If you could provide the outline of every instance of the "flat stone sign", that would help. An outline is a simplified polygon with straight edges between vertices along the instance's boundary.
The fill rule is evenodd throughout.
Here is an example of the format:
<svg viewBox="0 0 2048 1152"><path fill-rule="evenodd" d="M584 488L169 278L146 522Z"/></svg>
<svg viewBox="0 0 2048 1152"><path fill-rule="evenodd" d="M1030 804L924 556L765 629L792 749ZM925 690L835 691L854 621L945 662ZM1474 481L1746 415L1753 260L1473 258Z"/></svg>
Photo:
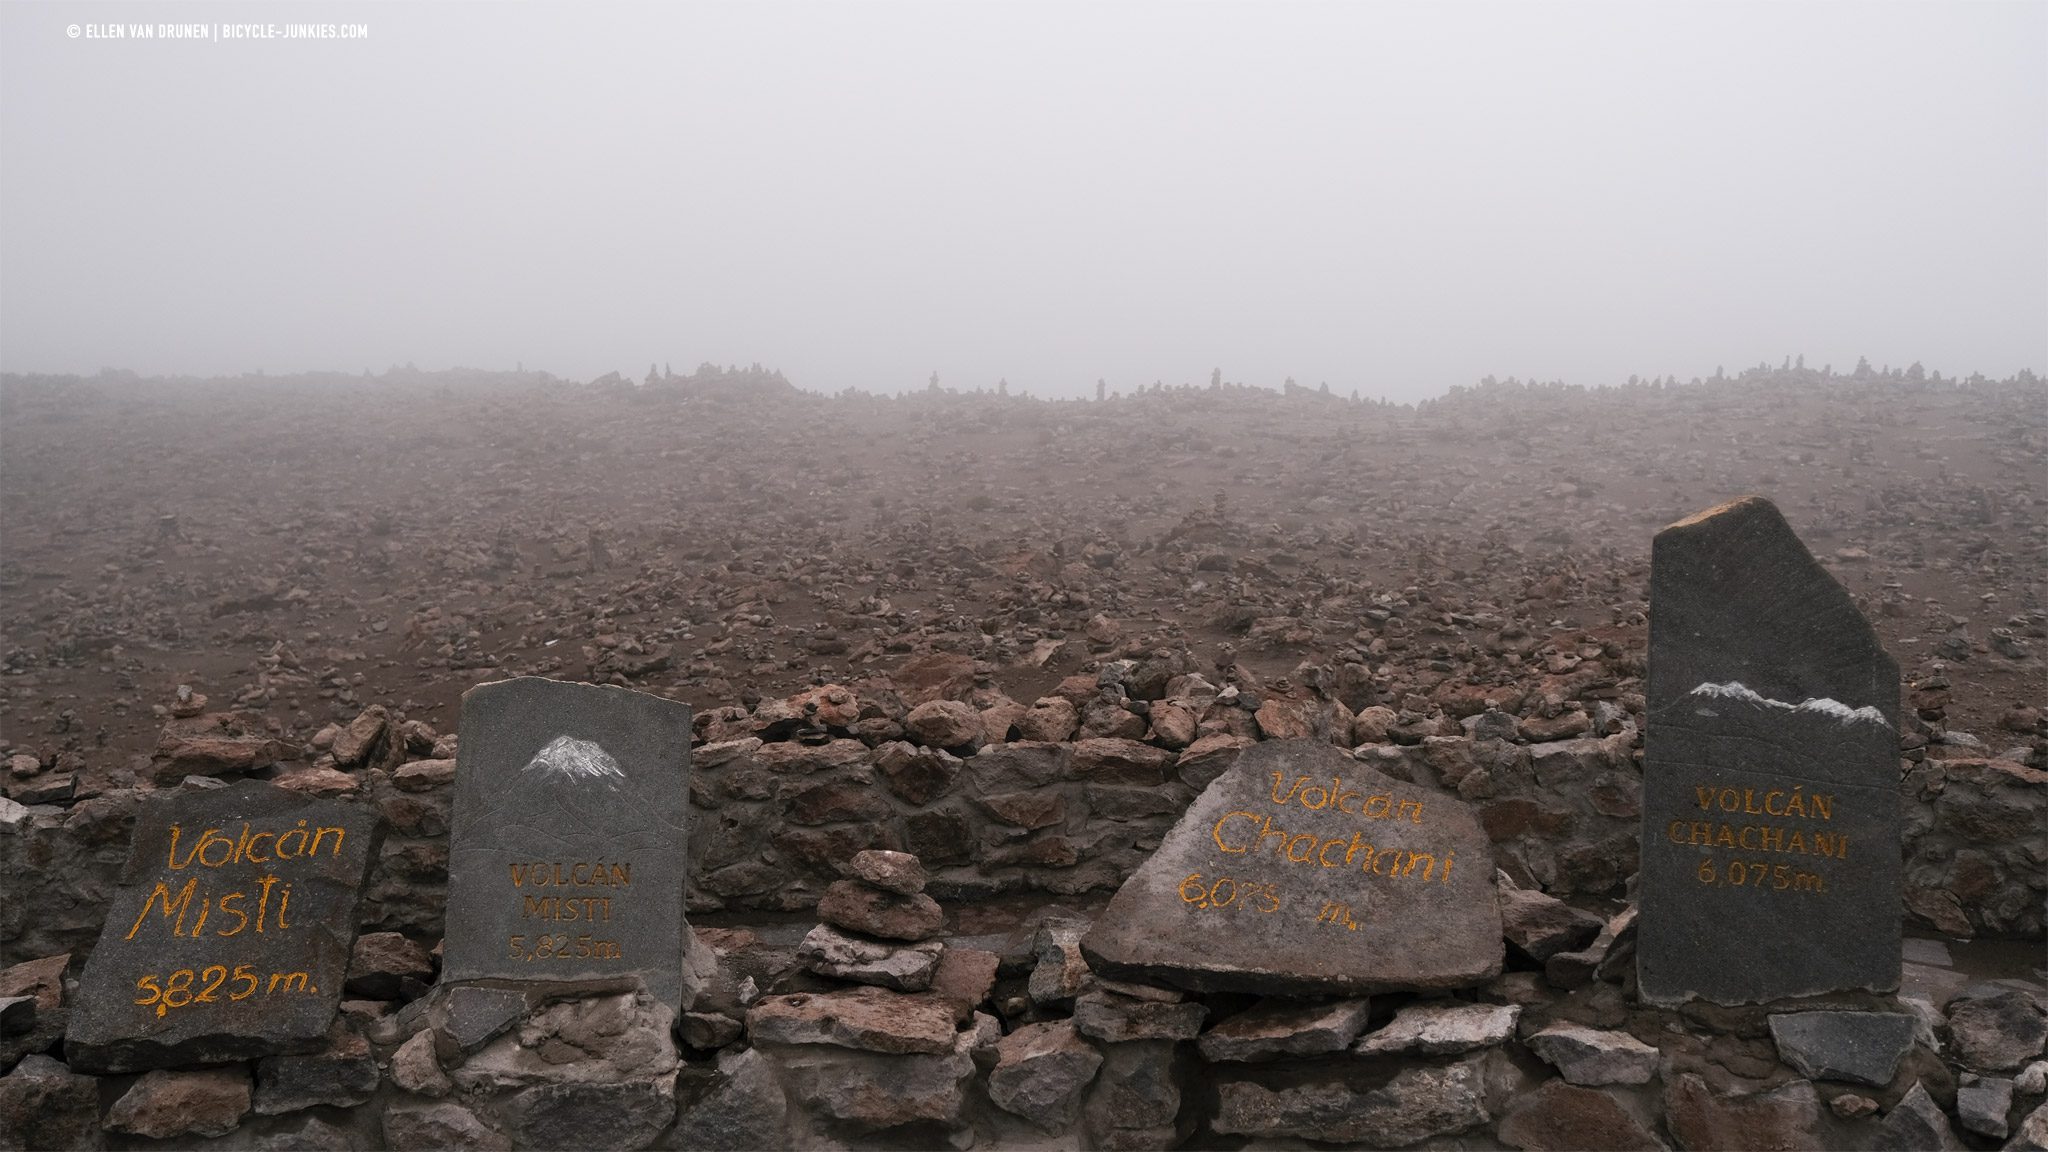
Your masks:
<svg viewBox="0 0 2048 1152"><path fill-rule="evenodd" d="M1857 989L1892 992L1900 981L1902 872L1898 753L1898 669L1845 589L1814 560L1772 504L1749 496L1669 526L1654 539L1638 939L1639 982L1643 999L1668 1005L1694 998L1737 1005Z"/></svg>
<svg viewBox="0 0 2048 1152"><path fill-rule="evenodd" d="M450 879L444 949L443 981L504 980L526 983L592 983L641 976L652 994L680 1013L685 1007L685 954L692 941L685 917L685 815L691 726L688 706L628 689L525 677L473 687L463 698L451 828Z"/></svg>
<svg viewBox="0 0 2048 1152"><path fill-rule="evenodd" d="M1490 844L1467 804L1381 775L1326 743L1270 740L1250 747L1200 795L1150 859L1124 884L1081 942L1090 967L1111 977L1161 980L1194 990L1306 995L1453 988L1482 983L1501 972L1504 950Z"/></svg>
<svg viewBox="0 0 2048 1152"><path fill-rule="evenodd" d="M147 802L138 816L131 850L98 942L83 973L66 1037L66 1058L79 1071L113 1073L313 1051L323 1047L337 1009L356 931L356 909L376 847L377 816L364 805L312 798L260 781L244 781L231 787L168 792Z"/></svg>

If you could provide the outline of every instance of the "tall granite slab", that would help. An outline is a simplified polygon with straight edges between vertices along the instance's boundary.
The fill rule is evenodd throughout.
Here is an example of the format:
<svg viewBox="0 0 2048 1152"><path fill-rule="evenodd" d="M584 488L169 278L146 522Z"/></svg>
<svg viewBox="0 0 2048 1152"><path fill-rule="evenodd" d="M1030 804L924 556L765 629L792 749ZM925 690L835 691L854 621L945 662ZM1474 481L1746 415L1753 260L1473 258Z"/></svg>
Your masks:
<svg viewBox="0 0 2048 1152"><path fill-rule="evenodd" d="M1638 939L1639 988L1646 1001L1668 1004L1694 999L1739 1005L1850 990L1894 991L1900 982L1902 880L1898 670L1845 588L1814 560L1773 504L1748 496L1667 527L1654 539Z"/></svg>
<svg viewBox="0 0 2048 1152"><path fill-rule="evenodd" d="M463 698L452 817L443 980L597 985L641 977L651 993L680 1014L687 1006L686 953L693 943L685 916L685 819L691 726L688 706L628 689L525 677L473 687Z"/></svg>
<svg viewBox="0 0 2048 1152"><path fill-rule="evenodd" d="M378 817L366 805L313 798L252 779L230 787L166 792L147 800L137 817L131 850L71 1011L65 1046L68 1063L82 1072L113 1073L316 1051L324 1046L339 1003L355 936L358 900L376 851Z"/></svg>
<svg viewBox="0 0 2048 1152"><path fill-rule="evenodd" d="M1154 853L1122 886L1081 942L1091 968L1106 976L1161 981L1195 990L1313 995L1455 988L1483 983L1501 972L1504 950L1490 844L1470 807L1451 797L1381 775L1328 744L1312 741L1271 741L1253 745L1200 795Z"/></svg>

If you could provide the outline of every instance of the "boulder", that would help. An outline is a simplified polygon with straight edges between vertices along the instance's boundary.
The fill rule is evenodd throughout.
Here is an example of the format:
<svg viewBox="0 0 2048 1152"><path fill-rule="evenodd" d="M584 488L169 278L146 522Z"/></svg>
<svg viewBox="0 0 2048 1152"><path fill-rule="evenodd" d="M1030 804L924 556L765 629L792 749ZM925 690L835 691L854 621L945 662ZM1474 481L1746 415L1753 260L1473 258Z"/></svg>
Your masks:
<svg viewBox="0 0 2048 1152"><path fill-rule="evenodd" d="M220 1136L234 1130L251 1110L251 1083L246 1067L236 1065L198 1070L153 1070L142 1075L108 1108L104 1125L110 1131L155 1139L196 1136Z"/></svg>
<svg viewBox="0 0 2048 1152"><path fill-rule="evenodd" d="M1776 1014L1769 1017L1769 1028L1780 1058L1810 1079L1843 1081L1881 1087L1890 1083L1899 1063L1914 1041L1917 1020L1909 1014L1842 1011L1814 1011Z"/></svg>
<svg viewBox="0 0 2048 1152"><path fill-rule="evenodd" d="M102 1146L98 1078L75 1073L55 1058L39 1054L26 1055L0 1081L0 1147L55 1150L96 1149Z"/></svg>
<svg viewBox="0 0 2048 1152"><path fill-rule="evenodd" d="M1071 1127L1079 1117L1083 1093L1103 1061L1101 1053L1079 1035L1073 1022L1064 1020L1023 1025L998 1043L998 1062L989 1075L988 1090L992 1103L1031 1122L1056 1135Z"/></svg>
<svg viewBox="0 0 2048 1152"><path fill-rule="evenodd" d="M1526 1039L1527 1047L1540 1058L1556 1067L1567 1082L1582 1086L1647 1083L1656 1072L1659 1064L1658 1050L1637 1040L1627 1032L1599 1030L1568 1022L1550 1024Z"/></svg>
<svg viewBox="0 0 2048 1152"><path fill-rule="evenodd" d="M1903 1098L1884 1118L1873 1146L1881 1152L1966 1152L1968 1147L1955 1133L1945 1113L1931 1098L1922 1084L1916 1082Z"/></svg>
<svg viewBox="0 0 2048 1152"><path fill-rule="evenodd" d="M926 872L916 856L908 853L884 850L865 850L855 854L848 868L855 878L877 888L890 892L908 896L923 893L927 880Z"/></svg>
<svg viewBox="0 0 2048 1152"><path fill-rule="evenodd" d="M944 923L944 913L934 899L921 893L906 896L857 882L841 880L831 884L817 906L818 917L830 925L865 935L912 942L926 940L938 934Z"/></svg>
<svg viewBox="0 0 2048 1152"><path fill-rule="evenodd" d="M912 709L903 722L910 737L919 744L944 749L976 746L983 742L984 729L980 714L970 705L956 700L937 700L921 704Z"/></svg>
<svg viewBox="0 0 2048 1152"><path fill-rule="evenodd" d="M1772 1149L1781 1152L1821 1152L1830 1146L1822 1132L1821 1103L1812 1082L1800 1079L1761 1093L1717 1094L1698 1074L1686 1072L1667 1082L1664 1096L1666 1123L1674 1140L1684 1152L1721 1152L1728 1149Z"/></svg>
<svg viewBox="0 0 2048 1152"><path fill-rule="evenodd" d="M1647 1152L1664 1148L1660 1141L1608 1093L1552 1079L1533 1092L1517 1095L1504 1111L1497 1130L1501 1142L1525 1152Z"/></svg>
<svg viewBox="0 0 2048 1152"><path fill-rule="evenodd" d="M1947 1013L1957 1055L1964 1065L1979 1072L2001 1072L2017 1070L2039 1056L2048 1037L2048 1018L2026 993L1993 985L1973 988L1949 1004Z"/></svg>
<svg viewBox="0 0 2048 1152"><path fill-rule="evenodd" d="M855 936L822 923L814 927L798 946L797 957L806 969L823 976L907 992L920 992L929 987L945 945L935 940L908 945L882 942Z"/></svg>
<svg viewBox="0 0 2048 1152"><path fill-rule="evenodd" d="M1365 1089L1335 1078L1275 1088L1250 1080L1226 1081L1218 1086L1219 1104L1212 1127L1219 1133L1269 1139L1289 1137L1390 1149L1474 1129L1493 1120L1490 1098L1500 1094L1500 1084L1507 1074L1498 1051L1472 1055L1446 1065L1414 1065L1401 1068L1385 1085Z"/></svg>

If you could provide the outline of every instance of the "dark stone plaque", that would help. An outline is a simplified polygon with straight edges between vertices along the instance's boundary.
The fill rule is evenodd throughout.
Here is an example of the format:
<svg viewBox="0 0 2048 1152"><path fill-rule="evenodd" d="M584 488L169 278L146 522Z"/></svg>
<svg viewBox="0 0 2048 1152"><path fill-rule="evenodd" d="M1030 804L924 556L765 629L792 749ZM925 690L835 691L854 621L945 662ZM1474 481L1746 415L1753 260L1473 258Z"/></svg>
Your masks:
<svg viewBox="0 0 2048 1152"><path fill-rule="evenodd" d="M473 687L463 698L453 811L443 979L563 983L602 982L640 976L652 993L680 1013L683 1007L689 929L685 919L685 810L691 725L686 705L626 689L526 677Z"/></svg>
<svg viewBox="0 0 2048 1152"><path fill-rule="evenodd" d="M355 934L357 901L375 853L378 818L364 805L310 798L257 780L226 788L174 791L149 800L137 819L131 852L73 1006L66 1041L66 1060L79 1071L113 1073L313 1051L323 1047L340 998Z"/></svg>
<svg viewBox="0 0 2048 1152"><path fill-rule="evenodd" d="M1329 745L1310 741L1269 741L1249 748L1200 795L1150 859L1122 886L1081 943L1090 967L1108 976L1161 980L1191 989L1305 995L1453 988L1483 983L1501 971L1503 947L1490 844L1467 804L1381 775Z"/></svg>
<svg viewBox="0 0 2048 1152"><path fill-rule="evenodd" d="M1856 989L1895 991L1901 977L1901 819L1898 786L1898 670L1845 589L1814 560L1773 505L1749 496L1663 529L1654 540L1638 943L1639 986L1645 1000L1668 1004L1694 999L1737 1005Z"/></svg>

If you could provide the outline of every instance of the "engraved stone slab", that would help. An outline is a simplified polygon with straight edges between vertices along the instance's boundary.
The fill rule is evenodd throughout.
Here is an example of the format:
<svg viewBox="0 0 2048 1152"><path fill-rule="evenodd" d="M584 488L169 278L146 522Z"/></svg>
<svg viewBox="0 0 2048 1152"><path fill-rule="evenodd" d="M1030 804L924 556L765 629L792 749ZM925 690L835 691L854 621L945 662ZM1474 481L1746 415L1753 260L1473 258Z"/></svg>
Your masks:
<svg viewBox="0 0 2048 1152"><path fill-rule="evenodd" d="M443 979L602 984L641 976L651 992L677 1012L684 1010L685 954L692 941L685 917L685 811L691 727L688 706L628 689L525 677L473 687L463 698L453 806Z"/></svg>
<svg viewBox="0 0 2048 1152"><path fill-rule="evenodd" d="M1734 1005L1857 989L1893 991L1900 981L1902 872L1897 738L1899 671L1844 588L1816 562L1770 502L1751 496L1699 514L1660 531L1653 546L1638 958L1641 995L1667 1005L1695 998Z"/></svg>
<svg viewBox="0 0 2048 1152"><path fill-rule="evenodd" d="M229 788L170 791L148 800L137 818L131 852L73 1006L66 1041L66 1060L81 1072L112 1073L314 1051L323 1047L340 999L356 930L357 902L376 848L377 818L365 805L311 798L262 781L244 781Z"/></svg>
<svg viewBox="0 0 2048 1152"><path fill-rule="evenodd" d="M1332 746L1314 741L1269 741L1250 747L1200 795L1150 859L1124 884L1081 942L1093 970L1111 977L1163 981L1196 990L1312 995L1451 988L1481 984L1502 970L1503 945L1489 841L1464 802L1378 774Z"/></svg>

